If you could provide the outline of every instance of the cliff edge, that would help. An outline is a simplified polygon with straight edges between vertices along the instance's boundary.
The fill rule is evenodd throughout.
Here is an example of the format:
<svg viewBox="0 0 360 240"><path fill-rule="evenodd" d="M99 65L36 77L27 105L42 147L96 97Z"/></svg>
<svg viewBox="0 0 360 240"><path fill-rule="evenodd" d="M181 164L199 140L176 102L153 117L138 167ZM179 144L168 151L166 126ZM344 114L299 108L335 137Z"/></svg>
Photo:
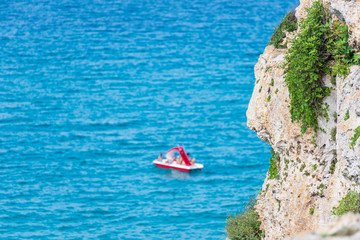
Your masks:
<svg viewBox="0 0 360 240"><path fill-rule="evenodd" d="M330 95L325 97L323 101L328 104L328 119L320 117L317 124L325 131L318 130L314 142L312 138L315 134L311 128L302 136L299 123L293 122L289 110L290 96L284 78L284 71L283 67L288 48L278 49L269 44L255 66L255 75L256 81L247 112L247 124L249 128L256 132L259 138L270 144L276 154L277 174L275 178L268 173L257 199L256 208L261 224L261 229L265 231L265 239L282 239L294 236L303 231L315 231L336 220L336 216L331 214L332 209L351 189L360 193L360 140L355 142L352 148L350 146L355 130L360 124L360 67L356 65L351 66L348 74L344 77L322 76L322 82L331 90ZM348 26L349 39L348 44L359 54L360 50L360 0L327 0L323 2L328 8L333 18L344 23ZM301 0L295 14L298 21L307 17L305 9L311 6L314 0ZM287 33L284 42L288 42L299 34L299 29L293 33Z"/></svg>

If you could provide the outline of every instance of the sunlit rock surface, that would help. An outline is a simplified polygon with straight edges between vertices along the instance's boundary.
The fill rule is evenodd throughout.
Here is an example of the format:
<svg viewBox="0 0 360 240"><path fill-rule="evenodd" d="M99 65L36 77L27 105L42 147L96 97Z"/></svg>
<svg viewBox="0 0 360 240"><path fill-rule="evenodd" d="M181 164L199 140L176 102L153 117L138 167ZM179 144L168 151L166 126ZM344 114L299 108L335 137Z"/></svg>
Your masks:
<svg viewBox="0 0 360 240"><path fill-rule="evenodd" d="M313 132L309 131L301 137L300 126L296 123L292 123L288 106L290 101L289 94L284 82L282 66L285 60L286 49L276 49L272 46L268 46L260 57L255 67L255 73L256 81L252 97L247 111L248 127L257 133L258 137L271 145L274 150L280 154L280 170L279 179L265 179L262 190L257 199L256 208L266 234L265 239L282 239L293 236L304 231L314 231L325 226L336 219L331 213L331 209L352 189L359 190L360 176L360 140L356 142L355 146L352 150L349 147L355 128L360 125L360 67L356 66L351 67L350 73L345 79L337 78L336 84L332 84L329 77L324 77L323 81L328 86L334 88L330 96L324 99L329 105L329 121L319 118L319 124L326 132L318 132L316 140L312 143ZM356 42L360 35L356 29L360 27L358 9L359 1L334 1L325 2L332 10L337 9L336 15L340 18L338 12L342 12L342 18L349 24L350 42ZM304 7L310 6L313 1L303 0L297 10L296 16L301 19L307 15ZM331 139L331 132L336 130L336 139ZM348 11L344 9L350 5L357 8ZM344 120L348 110L350 119ZM331 172L331 166L335 166L335 170ZM287 42L294 36L288 36ZM343 8L339 7L344 2Z"/></svg>
<svg viewBox="0 0 360 240"><path fill-rule="evenodd" d="M311 233L307 232L301 233L292 240L356 240L360 239L360 215L348 214L341 217L327 226L323 228Z"/></svg>

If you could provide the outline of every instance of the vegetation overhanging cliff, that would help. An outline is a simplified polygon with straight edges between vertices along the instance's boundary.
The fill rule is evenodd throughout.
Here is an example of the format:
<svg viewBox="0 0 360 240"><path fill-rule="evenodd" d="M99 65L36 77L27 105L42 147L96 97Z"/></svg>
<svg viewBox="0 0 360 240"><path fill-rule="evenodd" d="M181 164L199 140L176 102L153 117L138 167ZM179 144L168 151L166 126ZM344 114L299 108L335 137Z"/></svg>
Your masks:
<svg viewBox="0 0 360 240"><path fill-rule="evenodd" d="M273 156L270 160L270 168L261 190L256 200L255 208L250 206L243 214L228 218L227 233L231 239L281 239L293 236L305 230L313 231L335 220L337 215L341 215L347 211L359 211L360 173L360 141L357 141L360 135L360 46L360 2L356 0L301 0L300 5L295 11L289 13L275 31L268 46L260 57L255 67L256 82L247 113L249 128L255 131L261 139L272 145ZM250 229L254 230L245 232L241 229ZM259 229L253 228L259 225ZM232 231L235 227L238 231Z"/></svg>

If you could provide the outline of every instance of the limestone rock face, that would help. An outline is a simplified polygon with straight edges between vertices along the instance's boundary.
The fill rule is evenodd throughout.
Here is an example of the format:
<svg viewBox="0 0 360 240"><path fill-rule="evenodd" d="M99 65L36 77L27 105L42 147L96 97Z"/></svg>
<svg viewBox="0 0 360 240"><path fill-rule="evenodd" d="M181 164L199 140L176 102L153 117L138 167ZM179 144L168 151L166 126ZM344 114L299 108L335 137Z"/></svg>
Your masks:
<svg viewBox="0 0 360 240"><path fill-rule="evenodd" d="M296 10L296 16L298 20L301 20L305 18L307 14L306 11L307 8L309 8L314 0L301 0L299 5Z"/></svg>
<svg viewBox="0 0 360 240"><path fill-rule="evenodd" d="M318 230L316 232L310 233L305 232L294 238L293 240L356 240L360 239L360 215L348 214L341 217L337 220L328 226Z"/></svg>
<svg viewBox="0 0 360 240"><path fill-rule="evenodd" d="M352 66L349 74L345 79L337 78L335 84L331 83L330 77L324 77L323 82L328 86L333 88L330 95L323 100L329 104L329 120L319 118L319 124L326 132L318 131L316 140L312 142L313 131L309 130L306 134L301 135L299 123L292 123L288 106L290 102L288 89L285 84L282 66L285 60L286 49L277 49L268 45L255 66L255 75L256 81L247 112L248 127L257 133L258 137L271 145L275 152L279 153L280 158L278 179L265 179L262 190L257 199L256 209L262 223L261 227L266 233L265 239L282 239L293 236L304 231L314 231L325 226L337 218L331 214L332 207L336 206L349 190L360 190L360 137L352 150L349 146L355 130L360 124L360 66ZM313 0L304 0L296 10L298 18L304 18L306 13L304 8L312 4ZM331 0L326 2L335 9L335 3L343 1L347 4L359 4L359 1ZM354 32L353 38L360 37L360 32ZM344 12L344 18L349 18L348 13ZM331 137L331 133L336 131L335 137ZM350 115L347 120L346 115Z"/></svg>
<svg viewBox="0 0 360 240"><path fill-rule="evenodd" d="M360 184L360 144L359 146L360 138L356 143L353 149L349 147L351 139L354 135L354 131L360 124L360 66L351 66L351 72L345 80L346 81L340 81L337 87L338 101L338 108L337 115L338 113L337 136L337 154L339 162L341 166L343 176L352 183Z"/></svg>

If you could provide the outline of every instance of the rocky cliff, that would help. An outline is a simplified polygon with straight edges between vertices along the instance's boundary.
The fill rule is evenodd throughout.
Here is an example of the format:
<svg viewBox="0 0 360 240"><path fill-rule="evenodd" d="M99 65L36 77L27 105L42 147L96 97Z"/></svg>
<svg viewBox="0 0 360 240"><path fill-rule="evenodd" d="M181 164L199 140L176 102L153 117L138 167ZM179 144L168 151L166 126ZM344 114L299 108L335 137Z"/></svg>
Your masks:
<svg viewBox="0 0 360 240"><path fill-rule="evenodd" d="M349 146L355 130L360 124L360 66L350 66L350 73L344 78L336 77L336 84L330 76L323 77L324 84L332 88L330 96L325 97L324 101L329 104L329 121L324 118L319 118L319 124L325 131L318 131L315 142L311 142L314 133L309 130L302 136L299 124L292 122L288 106L290 101L287 87L284 81L283 65L287 49L277 49L272 46L268 46L260 57L255 67L255 73L256 81L252 97L247 111L248 127L257 133L258 137L270 144L278 156L278 177L271 180L268 173L257 200L256 210L262 223L261 227L265 232L265 239L281 239L294 236L300 232L307 231L313 231L323 227L337 218L331 214L332 208L351 190L360 191L360 139L351 150ZM324 4L328 6L333 17L348 25L349 29L349 44L355 51L360 52L360 0L325 0ZM307 16L305 9L312 4L313 0L301 0L299 6L296 10L296 16L299 21ZM284 41L288 41L295 37L297 33L288 34Z"/></svg>
<svg viewBox="0 0 360 240"><path fill-rule="evenodd" d="M295 240L350 240L360 240L360 215L350 214L350 213L341 217L337 221L330 223L328 227L318 229L316 232L304 232L292 239Z"/></svg>

